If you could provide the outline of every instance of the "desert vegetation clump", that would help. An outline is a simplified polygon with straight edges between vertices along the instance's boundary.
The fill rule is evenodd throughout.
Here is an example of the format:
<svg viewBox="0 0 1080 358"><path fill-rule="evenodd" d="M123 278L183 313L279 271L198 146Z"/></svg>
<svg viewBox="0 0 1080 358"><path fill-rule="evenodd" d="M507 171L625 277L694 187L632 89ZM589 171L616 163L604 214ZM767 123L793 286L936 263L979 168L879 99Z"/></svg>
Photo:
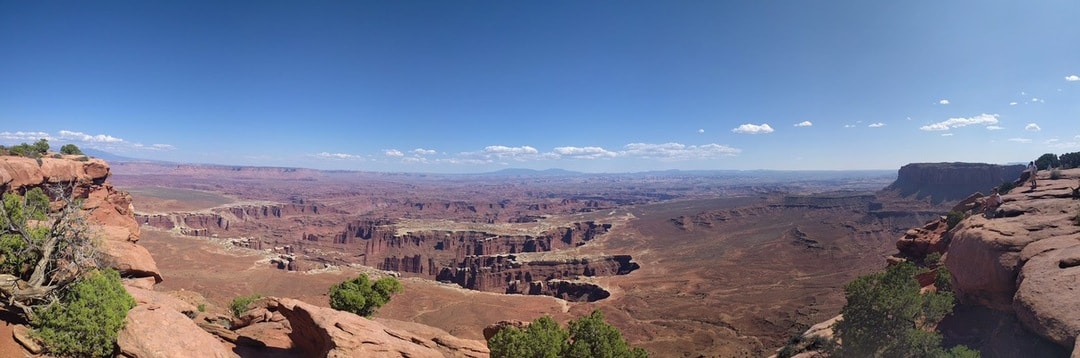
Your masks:
<svg viewBox="0 0 1080 358"><path fill-rule="evenodd" d="M1010 181L1005 181L997 187L997 188L1000 194L1004 195L1010 191L1015 188L1016 184L1014 182Z"/></svg>
<svg viewBox="0 0 1080 358"><path fill-rule="evenodd" d="M589 315L568 323L568 330L564 330L548 315L536 319L528 327L521 329L510 327L501 330L487 341L492 357L498 358L507 357L564 357L575 358L598 357L626 357L630 358L647 357L647 352L640 348L633 348L627 343L618 329L606 323L602 311L596 310Z"/></svg>
<svg viewBox="0 0 1080 358"><path fill-rule="evenodd" d="M123 288L118 272L110 269L102 269L97 241L91 235L79 202L72 198L72 188L52 187L47 195L41 188L32 188L23 195L4 194L0 201L0 304L20 312L52 354L63 356L109 356L114 352L117 333L122 327L128 311L135 303ZM64 204L57 210L50 210L50 198L56 198Z"/></svg>
<svg viewBox="0 0 1080 358"><path fill-rule="evenodd" d="M8 155L12 155L33 158L41 158L50 148L47 139L41 139L32 144L22 143L5 149Z"/></svg>
<svg viewBox="0 0 1080 358"><path fill-rule="evenodd" d="M119 274L113 269L94 271L84 276L66 289L59 301L46 306L37 314L32 323L35 328L35 335L45 343L51 353L62 356L108 357L112 355L119 330L123 328L127 312L136 305L135 300L127 293L122 285Z"/></svg>
<svg viewBox="0 0 1080 358"><path fill-rule="evenodd" d="M394 277L385 277L371 283L366 274L361 274L357 277L332 286L329 291L331 307L337 310L345 311L366 317L371 317L379 308L387 303L393 295L403 290L401 283Z"/></svg>
<svg viewBox="0 0 1080 358"><path fill-rule="evenodd" d="M240 317L245 312L246 312L251 303L263 297L261 294L250 294L248 295L238 296L231 301L229 307L231 312L233 313L234 317Z"/></svg>
<svg viewBox="0 0 1080 358"><path fill-rule="evenodd" d="M841 311L843 318L834 327L836 337L843 343L835 351L839 357L977 357L978 353L964 346L957 346L947 350L941 346L942 336L933 329L954 308L954 296L948 287L938 287L937 292L920 293L920 286L915 277L921 270L913 264L904 262L890 267L886 271L859 277L847 285L844 290L847 302ZM945 267L938 267L939 275L935 283L949 286L940 281L949 280Z"/></svg>
<svg viewBox="0 0 1080 358"><path fill-rule="evenodd" d="M61 147L60 152L61 154L68 155L83 155L83 153L76 145L72 144L66 144Z"/></svg>
<svg viewBox="0 0 1080 358"><path fill-rule="evenodd" d="M1062 174L1061 170L1059 168L1055 168L1050 171L1050 179L1055 180L1061 179L1063 177Z"/></svg>
<svg viewBox="0 0 1080 358"><path fill-rule="evenodd" d="M961 221L967 217L966 213L958 211L950 211L946 216L947 230L951 230Z"/></svg>

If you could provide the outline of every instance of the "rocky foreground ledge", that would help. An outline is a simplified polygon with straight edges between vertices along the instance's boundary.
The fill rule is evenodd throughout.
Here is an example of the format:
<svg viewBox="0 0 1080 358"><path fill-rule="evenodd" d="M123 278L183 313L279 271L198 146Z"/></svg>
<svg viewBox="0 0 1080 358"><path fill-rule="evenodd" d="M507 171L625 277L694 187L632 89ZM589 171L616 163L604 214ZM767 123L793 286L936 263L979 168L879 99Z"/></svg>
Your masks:
<svg viewBox="0 0 1080 358"><path fill-rule="evenodd" d="M0 155L0 192L21 194L32 188L59 186L72 190L74 197L83 200L83 208L93 229L102 237L102 249L110 265L122 274L126 290L135 298L137 305L129 311L118 341L121 357L227 357L258 356L293 357L487 357L488 351L485 342L461 339L435 328L413 323L388 320L371 320L349 313L312 305L288 298L266 298L240 319L200 312L198 307L178 297L181 293L156 291L154 287L164 279L149 251L138 244L140 231L131 197L128 193L116 190L108 181L110 169L106 161L78 156L49 157L38 159ZM39 355L41 349L26 332L25 327L19 326L15 331L15 341L22 342L25 356ZM0 337L0 346L15 344L10 337Z"/></svg>
<svg viewBox="0 0 1080 358"><path fill-rule="evenodd" d="M954 286L961 301L985 306L996 310L1013 313L1031 331L1073 351L1073 357L1078 357L1080 350L1074 347L1080 334L1080 226L1077 221L1080 210L1080 200L1073 199L1071 187L1075 188L1080 178L1080 169L1061 170L1058 179L1050 179L1050 171L1040 171L1037 176L1039 185L1034 191L1025 186L1016 188L1004 195L999 218L990 218L976 214L962 221L950 232L951 236L945 261L954 278Z"/></svg>

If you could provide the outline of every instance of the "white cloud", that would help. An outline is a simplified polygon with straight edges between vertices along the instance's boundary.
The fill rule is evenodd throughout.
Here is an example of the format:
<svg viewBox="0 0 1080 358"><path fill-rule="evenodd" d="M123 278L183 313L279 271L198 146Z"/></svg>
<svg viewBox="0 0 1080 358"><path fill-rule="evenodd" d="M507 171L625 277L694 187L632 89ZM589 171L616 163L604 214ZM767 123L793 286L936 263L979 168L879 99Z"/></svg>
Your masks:
<svg viewBox="0 0 1080 358"><path fill-rule="evenodd" d="M81 132L62 130L58 132L61 139L72 140L91 143L120 143L125 140L105 134L89 135Z"/></svg>
<svg viewBox="0 0 1080 358"><path fill-rule="evenodd" d="M731 130L735 133L746 134L765 134L774 132L774 129L766 123L760 125L752 124L743 124Z"/></svg>
<svg viewBox="0 0 1080 358"><path fill-rule="evenodd" d="M982 114L980 115L968 118L950 118L945 121L931 124L920 127L920 130L927 131L944 131L953 128L957 128L972 125L996 125L998 122L998 114Z"/></svg>
<svg viewBox="0 0 1080 358"><path fill-rule="evenodd" d="M493 155L497 157L510 157L524 155L538 154L540 152L532 146L509 147L500 145L486 146L482 152L486 154Z"/></svg>
<svg viewBox="0 0 1080 358"><path fill-rule="evenodd" d="M402 157L404 154L400 151L396 149L387 149L383 151L384 155L392 157Z"/></svg>
<svg viewBox="0 0 1080 358"><path fill-rule="evenodd" d="M53 140L54 138L50 136L47 132L24 132L20 131L12 132L5 131L0 133L0 139L4 140L15 141L36 141L40 139Z"/></svg>
<svg viewBox="0 0 1080 358"><path fill-rule="evenodd" d="M553 152L563 157L586 159L611 158L619 155L615 152L609 151L601 147L592 146L586 147L576 147L569 146L565 147L558 147L554 148Z"/></svg>
<svg viewBox="0 0 1080 358"><path fill-rule="evenodd" d="M946 105L950 104L950 101L947 99L942 99L938 101L938 104L942 105Z"/></svg>
<svg viewBox="0 0 1080 358"><path fill-rule="evenodd" d="M1000 126L994 125L984 127L988 130L1001 130L1005 128Z"/></svg>
<svg viewBox="0 0 1080 358"><path fill-rule="evenodd" d="M846 124L842 127L847 128L853 128L856 126L851 124L850 124Z"/></svg>
<svg viewBox="0 0 1080 358"><path fill-rule="evenodd" d="M1041 130L1041 127L1039 126L1035 123L1030 123L1026 125L1024 129L1027 131L1032 131L1036 132Z"/></svg>
<svg viewBox="0 0 1080 358"><path fill-rule="evenodd" d="M1023 138L1009 138L1008 141L1020 143L1030 143L1031 141L1031 139Z"/></svg>
<svg viewBox="0 0 1080 358"><path fill-rule="evenodd" d="M740 149L730 147L725 145L713 144L707 144L698 146L694 145L686 145L678 143L665 143L661 144L641 143L632 143L626 145L624 150L619 152L619 156L683 160L688 159L696 159L709 158L723 156L732 156L741 153Z"/></svg>
<svg viewBox="0 0 1080 358"><path fill-rule="evenodd" d="M876 122L878 123L869 124L868 127L873 128L878 128L886 126L887 125L881 122Z"/></svg>
<svg viewBox="0 0 1080 358"><path fill-rule="evenodd" d="M798 127L809 127L813 125L814 124L810 121L802 121L804 122L797 123L793 126Z"/></svg>
<svg viewBox="0 0 1080 358"><path fill-rule="evenodd" d="M322 152L314 155L315 157L323 159L348 160L362 160L364 156L344 153L334 153Z"/></svg>
<svg viewBox="0 0 1080 358"><path fill-rule="evenodd" d="M950 137L954 135L954 133L944 133L942 134L941 135L941 136L946 137Z"/></svg>
<svg viewBox="0 0 1080 358"><path fill-rule="evenodd" d="M417 156L424 156L433 155L437 153L437 151L435 150L426 149L422 148L416 148L409 152Z"/></svg>
<svg viewBox="0 0 1080 358"><path fill-rule="evenodd" d="M1071 82L1080 81L1080 76L1073 74L1072 75L1066 76L1064 79L1067 81Z"/></svg>
<svg viewBox="0 0 1080 358"><path fill-rule="evenodd" d="M1009 103L1010 106L1014 106L1018 104L1019 103L1014 101Z"/></svg>
<svg viewBox="0 0 1080 358"><path fill-rule="evenodd" d="M1030 100L1033 103L1045 103L1045 101L1046 100L1034 97Z"/></svg>
<svg viewBox="0 0 1080 358"><path fill-rule="evenodd" d="M698 129L697 131L700 135L700 133L704 133L706 131L703 129Z"/></svg>

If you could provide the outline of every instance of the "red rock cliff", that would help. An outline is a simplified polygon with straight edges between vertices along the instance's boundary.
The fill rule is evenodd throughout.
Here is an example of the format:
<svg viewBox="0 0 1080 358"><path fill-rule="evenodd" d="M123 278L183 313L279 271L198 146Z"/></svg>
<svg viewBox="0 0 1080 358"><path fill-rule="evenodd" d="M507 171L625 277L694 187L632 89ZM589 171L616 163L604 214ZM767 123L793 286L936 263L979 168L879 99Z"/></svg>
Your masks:
<svg viewBox="0 0 1080 358"><path fill-rule="evenodd" d="M153 277L155 282L160 282L162 278L155 262L147 250L138 244L140 229L134 217L134 211L130 194L116 189L106 181L110 173L109 165L101 159L76 160L77 156L67 156L63 158L48 158L37 159L3 155L0 159L0 191L11 193L23 193L34 187L47 187L51 185L71 186L76 198L83 199L83 207L93 228L102 236L102 250L109 260L111 265L119 271L122 276L132 278Z"/></svg>

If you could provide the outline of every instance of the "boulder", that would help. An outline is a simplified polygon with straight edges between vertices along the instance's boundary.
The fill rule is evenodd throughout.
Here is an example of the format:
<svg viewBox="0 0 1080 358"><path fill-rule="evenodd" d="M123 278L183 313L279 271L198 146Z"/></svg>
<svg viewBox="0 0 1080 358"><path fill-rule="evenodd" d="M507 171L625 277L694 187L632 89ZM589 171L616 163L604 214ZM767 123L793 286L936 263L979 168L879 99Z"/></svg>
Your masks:
<svg viewBox="0 0 1080 358"><path fill-rule="evenodd" d="M1044 251L1027 260L1018 279L1019 286L1015 295L1013 305L1018 319L1032 331L1064 347L1072 347L1075 343L1075 339L1080 333L1080 266L1063 264L1080 258L1080 234L1075 237L1058 240L1062 246L1070 245L1059 249Z"/></svg>
<svg viewBox="0 0 1080 358"><path fill-rule="evenodd" d="M153 277L156 283L160 283L163 280L161 274L153 258L148 251L144 247L129 241L106 240L102 240L102 252L108 261L108 265L118 270L122 276L139 278L144 277Z"/></svg>
<svg viewBox="0 0 1080 358"><path fill-rule="evenodd" d="M13 334L13 338L28 351L33 354L39 354L44 350L40 342L32 336L30 328L24 325L14 325L12 328Z"/></svg>
<svg viewBox="0 0 1080 358"><path fill-rule="evenodd" d="M288 321L291 328L289 335L294 347L306 356L329 357L407 357L486 356L487 352L480 342L473 344L464 344L464 340L457 340L445 337L437 337L438 340L406 331L391 328L381 323L350 313L312 305L297 300L285 298L270 298L265 302L268 310L281 313ZM453 348L479 349L481 352L454 351ZM440 345L440 342L449 343L449 346Z"/></svg>
<svg viewBox="0 0 1080 358"><path fill-rule="evenodd" d="M128 314L124 327L119 333L117 342L122 356L134 358L151 357L238 357L212 335L199 327L195 322L180 312L157 305L145 304L134 307Z"/></svg>

